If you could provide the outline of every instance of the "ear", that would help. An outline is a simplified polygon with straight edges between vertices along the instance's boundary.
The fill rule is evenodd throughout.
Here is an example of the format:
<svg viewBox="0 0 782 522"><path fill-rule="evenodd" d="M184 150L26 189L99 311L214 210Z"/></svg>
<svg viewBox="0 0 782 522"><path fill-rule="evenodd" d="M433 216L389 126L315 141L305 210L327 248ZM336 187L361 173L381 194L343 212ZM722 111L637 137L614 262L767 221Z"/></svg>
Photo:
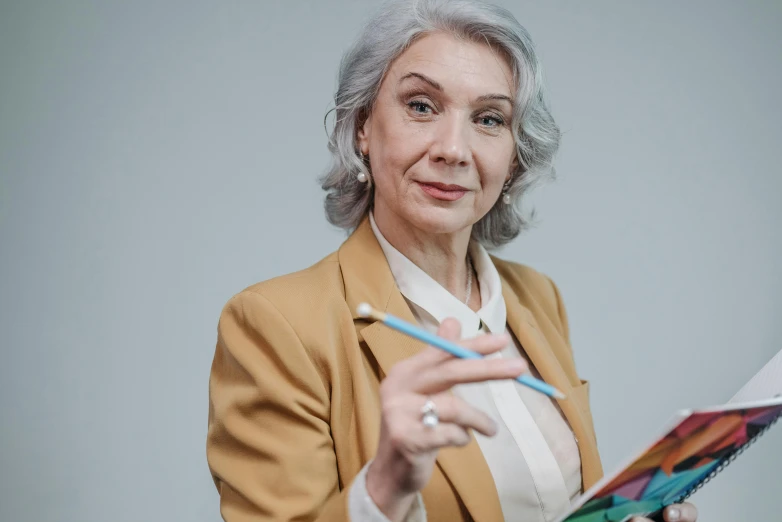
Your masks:
<svg viewBox="0 0 782 522"><path fill-rule="evenodd" d="M514 154L513 161L512 159L511 166L511 172L513 172L517 170L519 166L518 155L519 154ZM509 174L509 179L511 176L511 174Z"/></svg>
<svg viewBox="0 0 782 522"><path fill-rule="evenodd" d="M364 120L362 126L358 129L357 136L357 144L360 151L364 156L369 156L369 143L371 126L372 114L370 113Z"/></svg>

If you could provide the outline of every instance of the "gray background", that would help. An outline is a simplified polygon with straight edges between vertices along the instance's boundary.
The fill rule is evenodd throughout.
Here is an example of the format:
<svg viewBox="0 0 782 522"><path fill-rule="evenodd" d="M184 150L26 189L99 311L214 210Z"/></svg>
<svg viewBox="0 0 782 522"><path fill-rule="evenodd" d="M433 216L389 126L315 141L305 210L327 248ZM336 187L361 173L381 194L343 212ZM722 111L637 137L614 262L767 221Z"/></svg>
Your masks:
<svg viewBox="0 0 782 522"><path fill-rule="evenodd" d="M338 247L345 235L325 223L317 178L329 161L322 117L330 105L339 58L378 3L360 0L333 2L16 1L0 3L0 322L0 521L218 521L218 500L204 459L208 377L220 308L232 294L253 282L308 266ZM592 405L607 472L644 443L676 409L726 401L778 348L782 307L779 146L782 141L782 30L782 2L616 2L503 2L532 33L544 61L555 115L565 131L557 181L536 190L529 199L538 211L538 226L501 251L501 256L532 265L555 278L567 302L580 372L592 382ZM704 521L770 520L781 511L782 428L775 430L695 498Z"/></svg>

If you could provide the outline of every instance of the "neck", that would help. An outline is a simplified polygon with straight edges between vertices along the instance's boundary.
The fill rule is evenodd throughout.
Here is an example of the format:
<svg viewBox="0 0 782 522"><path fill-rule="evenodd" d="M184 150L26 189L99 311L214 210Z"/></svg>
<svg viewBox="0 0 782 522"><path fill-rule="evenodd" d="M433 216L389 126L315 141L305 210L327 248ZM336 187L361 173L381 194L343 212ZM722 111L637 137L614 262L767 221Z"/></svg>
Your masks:
<svg viewBox="0 0 782 522"><path fill-rule="evenodd" d="M373 214L377 227L389 243L458 299L464 301L466 296L467 276L467 256L471 232L471 227L448 233L435 233L424 231L405 222L387 211L375 209ZM471 297L468 306L474 310L480 308L480 297L477 279L473 273Z"/></svg>

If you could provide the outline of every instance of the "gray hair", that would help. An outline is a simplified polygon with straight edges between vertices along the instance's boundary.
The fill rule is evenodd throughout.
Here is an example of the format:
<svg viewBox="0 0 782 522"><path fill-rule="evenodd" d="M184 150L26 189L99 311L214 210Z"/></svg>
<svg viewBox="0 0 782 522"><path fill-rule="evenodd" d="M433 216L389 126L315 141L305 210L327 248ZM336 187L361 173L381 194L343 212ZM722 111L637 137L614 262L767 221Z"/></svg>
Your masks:
<svg viewBox="0 0 782 522"><path fill-rule="evenodd" d="M327 144L332 156L332 164L320 181L326 193L325 208L329 222L348 231L355 229L371 208L374 190L368 166L357 149L357 132L371 111L384 77L392 62L418 38L433 32L444 32L472 41L486 43L502 52L509 59L517 89L511 128L516 145L518 165L512 175L508 191L512 204L503 204L500 197L488 213L473 226L472 237L488 248L498 247L514 239L529 224L519 209L521 196L534 184L547 175L554 176L553 158L559 146L560 130L550 113L543 85L541 67L530 36L509 11L500 7L473 0L399 0L386 3L368 24L359 38L342 58L335 98L336 122ZM358 182L357 176L362 171L369 181L365 183Z"/></svg>

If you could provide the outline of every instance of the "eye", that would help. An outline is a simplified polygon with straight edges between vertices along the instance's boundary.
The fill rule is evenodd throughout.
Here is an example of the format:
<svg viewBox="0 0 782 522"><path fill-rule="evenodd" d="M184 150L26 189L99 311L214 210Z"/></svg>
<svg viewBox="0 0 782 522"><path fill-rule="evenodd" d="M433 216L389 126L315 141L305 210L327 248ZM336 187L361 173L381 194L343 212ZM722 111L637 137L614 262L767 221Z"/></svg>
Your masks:
<svg viewBox="0 0 782 522"><path fill-rule="evenodd" d="M483 114L478 117L476 121L480 125L492 128L503 126L505 123L504 119L496 115L492 114Z"/></svg>
<svg viewBox="0 0 782 522"><path fill-rule="evenodd" d="M431 114L432 110L433 110L431 106L427 103L419 100L415 100L408 103L407 105L412 109L414 113L421 115L426 115Z"/></svg>

